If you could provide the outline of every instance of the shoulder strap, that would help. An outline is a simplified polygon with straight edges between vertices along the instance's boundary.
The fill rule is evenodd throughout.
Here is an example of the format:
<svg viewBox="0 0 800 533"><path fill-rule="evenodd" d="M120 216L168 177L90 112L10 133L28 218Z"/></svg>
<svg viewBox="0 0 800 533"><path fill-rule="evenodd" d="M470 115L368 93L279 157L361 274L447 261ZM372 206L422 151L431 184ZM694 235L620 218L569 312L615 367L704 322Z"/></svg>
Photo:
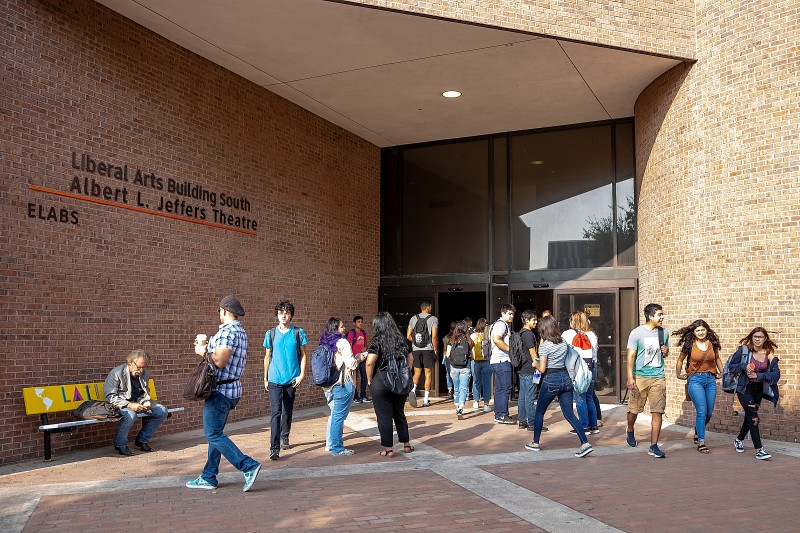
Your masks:
<svg viewBox="0 0 800 533"><path fill-rule="evenodd" d="M301 342L299 328L292 326L294 329L294 335L296 343L297 353L298 359L302 356L301 346Z"/></svg>
<svg viewBox="0 0 800 533"><path fill-rule="evenodd" d="M274 328L270 329L269 335L270 339L270 349L273 353L275 348L274 341L277 331L277 326Z"/></svg>
<svg viewBox="0 0 800 533"><path fill-rule="evenodd" d="M660 326L656 329L658 329L659 348L666 345L666 343L664 340L664 334L663 336L664 328Z"/></svg>

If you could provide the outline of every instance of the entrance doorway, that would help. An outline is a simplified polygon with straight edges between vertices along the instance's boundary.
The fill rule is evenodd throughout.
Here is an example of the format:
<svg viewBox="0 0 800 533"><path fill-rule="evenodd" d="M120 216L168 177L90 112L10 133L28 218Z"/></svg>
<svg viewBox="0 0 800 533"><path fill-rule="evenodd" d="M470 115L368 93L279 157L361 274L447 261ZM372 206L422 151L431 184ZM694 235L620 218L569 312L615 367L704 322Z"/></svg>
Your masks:
<svg viewBox="0 0 800 533"><path fill-rule="evenodd" d="M438 313L434 312L439 320L439 344L440 348L439 363L441 363L444 353L442 338L448 334L451 322L463 319L467 317L472 318L473 328L479 318L486 318L488 322L491 318L486 316L487 304L485 291L476 291L474 292L444 292L438 294ZM447 378L444 365L438 364L438 392L447 393Z"/></svg>

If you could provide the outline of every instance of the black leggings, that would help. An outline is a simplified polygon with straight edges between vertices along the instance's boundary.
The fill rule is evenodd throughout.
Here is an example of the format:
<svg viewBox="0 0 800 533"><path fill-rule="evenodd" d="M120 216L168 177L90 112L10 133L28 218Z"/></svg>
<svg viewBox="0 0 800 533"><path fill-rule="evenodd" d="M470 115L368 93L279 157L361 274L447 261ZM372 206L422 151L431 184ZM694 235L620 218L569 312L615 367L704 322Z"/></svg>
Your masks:
<svg viewBox="0 0 800 533"><path fill-rule="evenodd" d="M759 449L763 446L760 438L758 410L763 397L763 382L749 382L744 393L737 393L738 399L745 412L745 417L741 428L737 438L741 441L746 437L749 431L755 449Z"/></svg>
<svg viewBox="0 0 800 533"><path fill-rule="evenodd" d="M379 371L374 375L370 385L373 405L376 415L381 444L385 448L391 448L393 444L393 438L392 423L394 422L399 440L403 443L409 442L409 433L407 420L404 411L404 405L407 399L407 395L398 395L393 393L386 388L384 377L385 371Z"/></svg>

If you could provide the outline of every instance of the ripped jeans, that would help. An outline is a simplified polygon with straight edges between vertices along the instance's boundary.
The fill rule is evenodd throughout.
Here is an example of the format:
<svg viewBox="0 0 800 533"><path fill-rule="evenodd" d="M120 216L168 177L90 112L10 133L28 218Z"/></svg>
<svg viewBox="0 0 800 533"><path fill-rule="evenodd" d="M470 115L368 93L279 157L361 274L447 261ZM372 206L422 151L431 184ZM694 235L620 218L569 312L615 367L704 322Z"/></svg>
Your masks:
<svg viewBox="0 0 800 533"><path fill-rule="evenodd" d="M758 410L763 396L763 382L749 382L744 393L737 393L737 397L745 412L745 417L737 439L741 441L749 434L756 450L762 448L762 443L760 438Z"/></svg>

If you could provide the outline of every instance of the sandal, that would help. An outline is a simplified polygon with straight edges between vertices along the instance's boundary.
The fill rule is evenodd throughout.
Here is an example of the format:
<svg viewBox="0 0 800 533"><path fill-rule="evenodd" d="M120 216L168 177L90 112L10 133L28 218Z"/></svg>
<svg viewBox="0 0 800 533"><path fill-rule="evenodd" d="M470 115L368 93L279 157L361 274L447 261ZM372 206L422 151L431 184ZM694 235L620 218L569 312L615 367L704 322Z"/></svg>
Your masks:
<svg viewBox="0 0 800 533"><path fill-rule="evenodd" d="M701 453L707 454L711 452L710 451L708 447L703 443L700 443L697 447L697 451Z"/></svg>
<svg viewBox="0 0 800 533"><path fill-rule="evenodd" d="M379 453L380 457L390 458L394 458L396 455L394 451L392 450L384 450Z"/></svg>
<svg viewBox="0 0 800 533"><path fill-rule="evenodd" d="M415 451L415 448L413 446L409 445L404 445L404 453L410 453L414 451Z"/></svg>
<svg viewBox="0 0 800 533"><path fill-rule="evenodd" d="M699 437L696 433L693 438L693 442L695 445L699 445L700 443Z"/></svg>

